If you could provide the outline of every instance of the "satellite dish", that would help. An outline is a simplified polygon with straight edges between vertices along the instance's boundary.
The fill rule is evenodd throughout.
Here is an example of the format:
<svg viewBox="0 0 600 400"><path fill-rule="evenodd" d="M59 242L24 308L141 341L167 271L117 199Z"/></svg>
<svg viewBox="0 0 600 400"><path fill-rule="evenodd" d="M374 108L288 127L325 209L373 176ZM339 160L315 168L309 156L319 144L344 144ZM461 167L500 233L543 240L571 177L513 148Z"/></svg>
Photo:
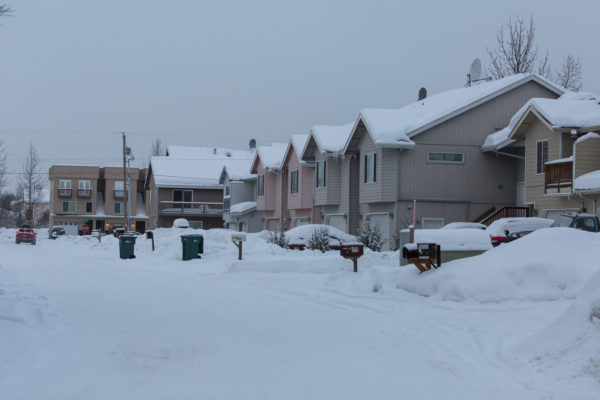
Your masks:
<svg viewBox="0 0 600 400"><path fill-rule="evenodd" d="M480 59L479 58L475 58L472 63L469 72L470 77L470 81L477 81L481 78L482 68L482 64Z"/></svg>
<svg viewBox="0 0 600 400"><path fill-rule="evenodd" d="M418 101L424 100L427 96L427 92L425 88L423 87L421 88L420 89L418 95Z"/></svg>
<svg viewBox="0 0 600 400"><path fill-rule="evenodd" d="M251 149L255 149L256 147L256 140L254 139L250 139L249 144L249 148Z"/></svg>

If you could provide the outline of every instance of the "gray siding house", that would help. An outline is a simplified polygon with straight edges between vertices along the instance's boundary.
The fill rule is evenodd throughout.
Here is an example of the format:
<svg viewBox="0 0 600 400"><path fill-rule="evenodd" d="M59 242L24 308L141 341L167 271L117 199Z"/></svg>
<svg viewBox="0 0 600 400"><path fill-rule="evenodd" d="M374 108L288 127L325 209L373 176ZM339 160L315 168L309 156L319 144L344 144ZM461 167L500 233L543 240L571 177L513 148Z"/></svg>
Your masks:
<svg viewBox="0 0 600 400"><path fill-rule="evenodd" d="M341 204L348 204L347 231L354 234L365 225L378 226L391 248L394 235L412 222L415 210L417 228L436 228L451 222L475 220L487 211L517 204L517 187L523 170L522 149L516 148L499 151L482 152L481 147L489 134L505 128L512 116L532 97L556 98L564 92L561 88L535 75L518 74L513 76L475 86L443 92L396 110L366 109L361 111L343 150L346 161L342 169ZM417 202L413 211L413 201Z"/></svg>
<svg viewBox="0 0 600 400"><path fill-rule="evenodd" d="M223 219L225 228L243 232L258 232L262 230L263 226L263 212L256 209L257 180L257 176L249 173L250 165L249 160L223 167L219 182L223 187L224 210L223 215Z"/></svg>

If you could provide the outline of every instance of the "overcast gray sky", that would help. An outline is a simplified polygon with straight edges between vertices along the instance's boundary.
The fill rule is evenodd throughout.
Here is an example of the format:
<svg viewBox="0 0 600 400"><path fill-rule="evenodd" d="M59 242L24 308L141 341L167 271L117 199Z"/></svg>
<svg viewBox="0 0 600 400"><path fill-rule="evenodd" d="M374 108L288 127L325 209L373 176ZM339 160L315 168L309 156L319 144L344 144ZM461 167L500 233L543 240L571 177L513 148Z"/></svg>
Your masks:
<svg viewBox="0 0 600 400"><path fill-rule="evenodd" d="M421 85L431 94L464 85L471 61L478 56L487 65L486 48L494 46L496 30L512 15L534 15L539 51L547 50L555 67L569 51L582 59L585 90L600 93L600 77L595 71L599 61L597 21L600 9L600 2L571 0L433 1L219 1L85 0L0 0L15 10L11 17L0 19L0 136L8 150L11 172L18 172L30 141L38 148L45 172L51 164L72 163L117 164L122 144L118 132L125 131L137 160L148 158L153 138L160 136L164 143L246 148L249 138L256 138L259 144L287 140L292 134L307 133L314 124L343 124L355 119L361 107L397 108L415 101Z"/></svg>

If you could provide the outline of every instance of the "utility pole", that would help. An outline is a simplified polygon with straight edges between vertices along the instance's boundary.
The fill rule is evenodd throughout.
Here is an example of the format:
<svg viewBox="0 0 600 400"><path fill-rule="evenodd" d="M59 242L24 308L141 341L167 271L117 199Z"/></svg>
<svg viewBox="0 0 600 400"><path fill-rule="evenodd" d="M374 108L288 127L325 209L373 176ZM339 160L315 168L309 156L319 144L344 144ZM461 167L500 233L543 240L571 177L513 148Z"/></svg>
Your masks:
<svg viewBox="0 0 600 400"><path fill-rule="evenodd" d="M126 160L127 156L126 155L126 136L124 132L122 132L123 148L123 182L125 195L124 208L124 233L128 233L128 203L129 199L128 198L129 194L126 187L127 183L127 175Z"/></svg>

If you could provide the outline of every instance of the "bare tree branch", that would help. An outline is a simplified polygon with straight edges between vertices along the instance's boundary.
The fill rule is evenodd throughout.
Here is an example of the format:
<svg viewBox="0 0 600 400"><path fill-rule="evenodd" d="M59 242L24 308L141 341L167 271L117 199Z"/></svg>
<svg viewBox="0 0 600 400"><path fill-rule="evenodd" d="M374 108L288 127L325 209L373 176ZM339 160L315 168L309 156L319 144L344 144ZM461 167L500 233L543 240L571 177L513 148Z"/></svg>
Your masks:
<svg viewBox="0 0 600 400"><path fill-rule="evenodd" d="M26 219L32 223L34 203L40 200L44 184L44 180L39 170L40 166L40 161L36 150L32 143L30 145L25 160L23 163L23 171L19 183L20 190L23 195L26 205Z"/></svg>
<svg viewBox="0 0 600 400"><path fill-rule="evenodd" d="M153 142L152 145L151 156L163 156L164 154L164 147L162 144L161 138L157 137Z"/></svg>
<svg viewBox="0 0 600 400"><path fill-rule="evenodd" d="M3 143L0 139L0 195L4 194L3 193L3 188L7 185L8 181L7 172L6 174L7 162L7 156L6 151Z"/></svg>
<svg viewBox="0 0 600 400"><path fill-rule="evenodd" d="M556 71L556 79L557 83L570 90L575 91L579 91L582 86L582 68L579 57L576 59L572 54L568 54L563 60L563 62L559 70Z"/></svg>
<svg viewBox="0 0 600 400"><path fill-rule="evenodd" d="M0 16L8 16L13 11L6 5L0 4Z"/></svg>

